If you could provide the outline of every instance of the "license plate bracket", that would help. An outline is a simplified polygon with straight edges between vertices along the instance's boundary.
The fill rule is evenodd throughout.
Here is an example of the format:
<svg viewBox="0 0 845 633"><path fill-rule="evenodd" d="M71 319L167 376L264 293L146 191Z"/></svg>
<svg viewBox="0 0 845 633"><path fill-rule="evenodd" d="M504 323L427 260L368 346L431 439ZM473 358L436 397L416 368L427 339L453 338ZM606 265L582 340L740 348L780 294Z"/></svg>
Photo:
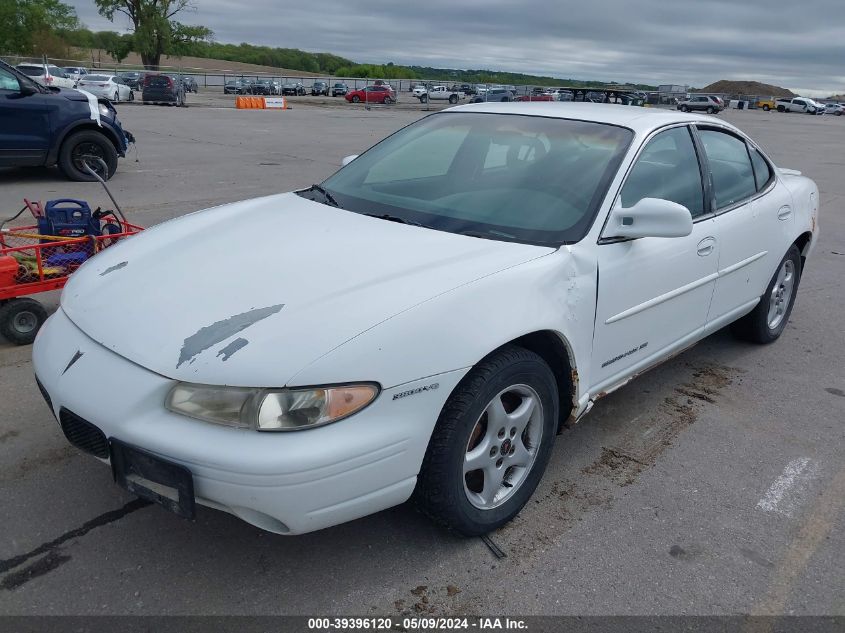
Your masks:
<svg viewBox="0 0 845 633"><path fill-rule="evenodd" d="M110 442L111 468L115 482L125 489L140 497L160 505L179 516L189 519L195 518L195 500L192 474L188 469L181 465L161 458L149 452L112 438Z"/></svg>

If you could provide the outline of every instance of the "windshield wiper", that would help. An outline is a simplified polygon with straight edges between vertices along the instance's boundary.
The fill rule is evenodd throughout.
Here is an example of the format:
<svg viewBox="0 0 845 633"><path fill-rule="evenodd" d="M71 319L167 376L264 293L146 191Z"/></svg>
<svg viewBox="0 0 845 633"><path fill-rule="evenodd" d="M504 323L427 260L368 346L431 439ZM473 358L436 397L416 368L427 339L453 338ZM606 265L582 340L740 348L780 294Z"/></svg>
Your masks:
<svg viewBox="0 0 845 633"><path fill-rule="evenodd" d="M423 226L421 223L403 218L387 214L365 213L364 215L384 220L405 224L415 226Z"/></svg>
<svg viewBox="0 0 845 633"><path fill-rule="evenodd" d="M488 239L495 239L499 238L512 239L516 239L516 236L503 232L492 230L481 231L477 230L460 230L455 233L467 236Z"/></svg>
<svg viewBox="0 0 845 633"><path fill-rule="evenodd" d="M339 208L342 208L332 194L328 192L325 188L318 184L314 184L306 190L308 191L316 191L320 193L324 198L326 202L332 206Z"/></svg>

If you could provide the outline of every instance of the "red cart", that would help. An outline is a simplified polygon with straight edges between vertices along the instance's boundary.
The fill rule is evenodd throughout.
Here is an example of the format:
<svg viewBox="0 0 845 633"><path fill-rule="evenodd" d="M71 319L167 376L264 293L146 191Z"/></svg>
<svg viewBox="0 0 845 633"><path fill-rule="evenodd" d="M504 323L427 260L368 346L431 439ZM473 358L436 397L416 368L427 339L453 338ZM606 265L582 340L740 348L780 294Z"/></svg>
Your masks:
<svg viewBox="0 0 845 633"><path fill-rule="evenodd" d="M48 236L39 234L36 225L5 229L0 232L0 332L7 340L20 345L31 343L47 316L46 311L40 303L28 295L62 288L72 273L86 261L102 250L144 229L119 219L109 218L109 232L100 236L91 235L74 238Z"/></svg>

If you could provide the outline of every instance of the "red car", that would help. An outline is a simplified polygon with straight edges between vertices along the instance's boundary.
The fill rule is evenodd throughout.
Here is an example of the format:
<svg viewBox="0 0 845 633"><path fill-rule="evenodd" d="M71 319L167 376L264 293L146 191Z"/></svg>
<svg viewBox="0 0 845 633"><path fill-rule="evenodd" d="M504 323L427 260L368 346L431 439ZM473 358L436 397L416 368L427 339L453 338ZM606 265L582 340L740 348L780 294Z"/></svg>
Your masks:
<svg viewBox="0 0 845 633"><path fill-rule="evenodd" d="M363 101L367 103L374 103L391 104L396 102L396 98L393 89L388 85L373 85L362 89L358 89L350 91L345 95L345 99L349 102L357 103Z"/></svg>

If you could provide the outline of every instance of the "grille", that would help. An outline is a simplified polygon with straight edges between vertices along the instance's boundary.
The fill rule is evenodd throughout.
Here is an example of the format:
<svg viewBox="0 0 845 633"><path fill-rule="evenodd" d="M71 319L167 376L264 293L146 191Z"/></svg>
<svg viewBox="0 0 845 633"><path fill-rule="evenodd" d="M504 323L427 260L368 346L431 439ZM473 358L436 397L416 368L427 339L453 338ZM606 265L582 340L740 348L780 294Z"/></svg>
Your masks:
<svg viewBox="0 0 845 633"><path fill-rule="evenodd" d="M109 458L109 447L107 438L99 428L69 410L62 408L59 415L60 423L63 431L69 442L80 449L101 458Z"/></svg>
<svg viewBox="0 0 845 633"><path fill-rule="evenodd" d="M55 417L55 413L52 402L51 398L41 382L36 375L35 380L38 388L41 394L45 400L47 404L50 409L51 414Z"/></svg>

